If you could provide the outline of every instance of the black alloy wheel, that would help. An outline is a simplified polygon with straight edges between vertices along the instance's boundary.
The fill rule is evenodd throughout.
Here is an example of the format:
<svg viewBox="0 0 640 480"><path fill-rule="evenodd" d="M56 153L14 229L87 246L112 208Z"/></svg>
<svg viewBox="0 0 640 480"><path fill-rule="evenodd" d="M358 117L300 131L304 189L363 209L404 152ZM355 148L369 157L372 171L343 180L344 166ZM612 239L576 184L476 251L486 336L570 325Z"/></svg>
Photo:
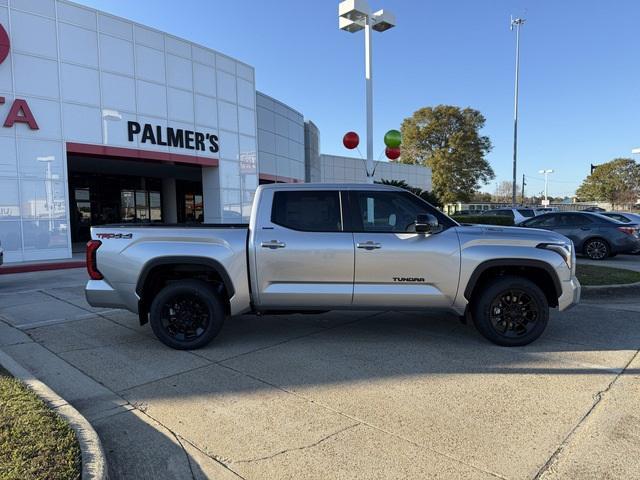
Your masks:
<svg viewBox="0 0 640 480"><path fill-rule="evenodd" d="M486 286L474 294L470 306L474 325L483 336L494 343L503 346L521 346L529 344L541 336L545 329L548 322L549 310L548 301L544 293L538 285L526 278L514 276L500 276L487 281Z"/></svg>
<svg viewBox="0 0 640 480"><path fill-rule="evenodd" d="M199 348L209 343L219 332L224 322L226 316L224 306L218 295L209 284L196 280L183 280L166 285L155 297L150 307L150 324L157 338L172 348L182 350Z"/></svg>
<svg viewBox="0 0 640 480"><path fill-rule="evenodd" d="M178 294L169 298L163 305L161 311L161 324L165 331L173 338L178 341L192 341L203 335L210 322L210 314L206 305L202 299L197 296L189 294Z"/></svg>
<svg viewBox="0 0 640 480"><path fill-rule="evenodd" d="M521 289L508 289L496 296L492 302L490 307L491 323L495 331L500 335L510 338L516 338L524 336L533 329L539 316L539 307L528 293Z"/></svg>

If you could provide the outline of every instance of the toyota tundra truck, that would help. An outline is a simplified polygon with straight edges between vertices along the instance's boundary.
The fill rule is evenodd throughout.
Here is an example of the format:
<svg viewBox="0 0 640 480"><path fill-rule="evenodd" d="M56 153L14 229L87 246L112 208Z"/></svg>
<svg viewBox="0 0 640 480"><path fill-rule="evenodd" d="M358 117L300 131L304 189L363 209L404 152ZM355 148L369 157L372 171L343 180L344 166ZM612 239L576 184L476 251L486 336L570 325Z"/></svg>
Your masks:
<svg viewBox="0 0 640 480"><path fill-rule="evenodd" d="M570 239L551 231L499 226L461 225L412 193L392 186L361 184L270 184L257 188L249 224L206 224L195 226L117 224L92 228L87 250L87 267L90 278L86 286L86 297L91 306L124 308L138 314L141 325L148 322L159 340L174 349L196 349L209 343L217 335L226 319L246 313L321 312L332 310L447 310L473 322L480 334L500 346L522 346L540 337L548 323L550 306L562 311L579 302L581 287L575 275L575 252Z"/></svg>

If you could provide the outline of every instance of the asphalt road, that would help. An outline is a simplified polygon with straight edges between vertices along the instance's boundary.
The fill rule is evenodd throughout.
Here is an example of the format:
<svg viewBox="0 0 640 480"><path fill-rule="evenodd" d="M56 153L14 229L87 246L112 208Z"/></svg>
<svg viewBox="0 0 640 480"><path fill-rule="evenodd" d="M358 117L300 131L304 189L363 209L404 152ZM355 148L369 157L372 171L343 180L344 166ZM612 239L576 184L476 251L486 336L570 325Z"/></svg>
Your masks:
<svg viewBox="0 0 640 480"><path fill-rule="evenodd" d="M587 302L567 312L553 314L547 333L531 346L511 349L494 346L453 316L441 314L369 312L262 317L244 316L230 319L212 345L194 352L174 352L155 340L148 326L138 327L136 316L122 311L93 309L84 303L81 288L85 276L79 269L32 277L0 276L0 346L73 404L92 422L105 445L112 479L215 478L276 479L425 478L640 478L640 302Z"/></svg>

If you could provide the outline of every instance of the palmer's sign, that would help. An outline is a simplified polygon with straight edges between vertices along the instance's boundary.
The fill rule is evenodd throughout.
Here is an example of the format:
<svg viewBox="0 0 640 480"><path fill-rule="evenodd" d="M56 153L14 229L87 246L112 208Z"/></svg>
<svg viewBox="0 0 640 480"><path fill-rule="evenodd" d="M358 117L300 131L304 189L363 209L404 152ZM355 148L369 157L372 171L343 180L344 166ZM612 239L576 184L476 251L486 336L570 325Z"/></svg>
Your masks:
<svg viewBox="0 0 640 480"><path fill-rule="evenodd" d="M133 142L137 137L141 143L149 143L155 145L160 145L199 151L208 151L214 153L219 151L218 139L217 135L183 129L175 129L171 127L162 127L158 125L143 124L133 121L128 121L127 127L128 131L128 141Z"/></svg>

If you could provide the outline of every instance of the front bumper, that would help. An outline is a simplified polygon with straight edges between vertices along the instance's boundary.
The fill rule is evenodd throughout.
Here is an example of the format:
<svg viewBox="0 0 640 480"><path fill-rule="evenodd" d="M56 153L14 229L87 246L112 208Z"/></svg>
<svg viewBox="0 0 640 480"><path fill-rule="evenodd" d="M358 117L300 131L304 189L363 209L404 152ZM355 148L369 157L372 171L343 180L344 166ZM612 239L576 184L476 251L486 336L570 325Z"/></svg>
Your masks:
<svg viewBox="0 0 640 480"><path fill-rule="evenodd" d="M562 292L561 296L558 299L558 307L559 311L563 311L572 307L579 303L581 295L581 286L578 280L574 275L568 280L561 282Z"/></svg>

